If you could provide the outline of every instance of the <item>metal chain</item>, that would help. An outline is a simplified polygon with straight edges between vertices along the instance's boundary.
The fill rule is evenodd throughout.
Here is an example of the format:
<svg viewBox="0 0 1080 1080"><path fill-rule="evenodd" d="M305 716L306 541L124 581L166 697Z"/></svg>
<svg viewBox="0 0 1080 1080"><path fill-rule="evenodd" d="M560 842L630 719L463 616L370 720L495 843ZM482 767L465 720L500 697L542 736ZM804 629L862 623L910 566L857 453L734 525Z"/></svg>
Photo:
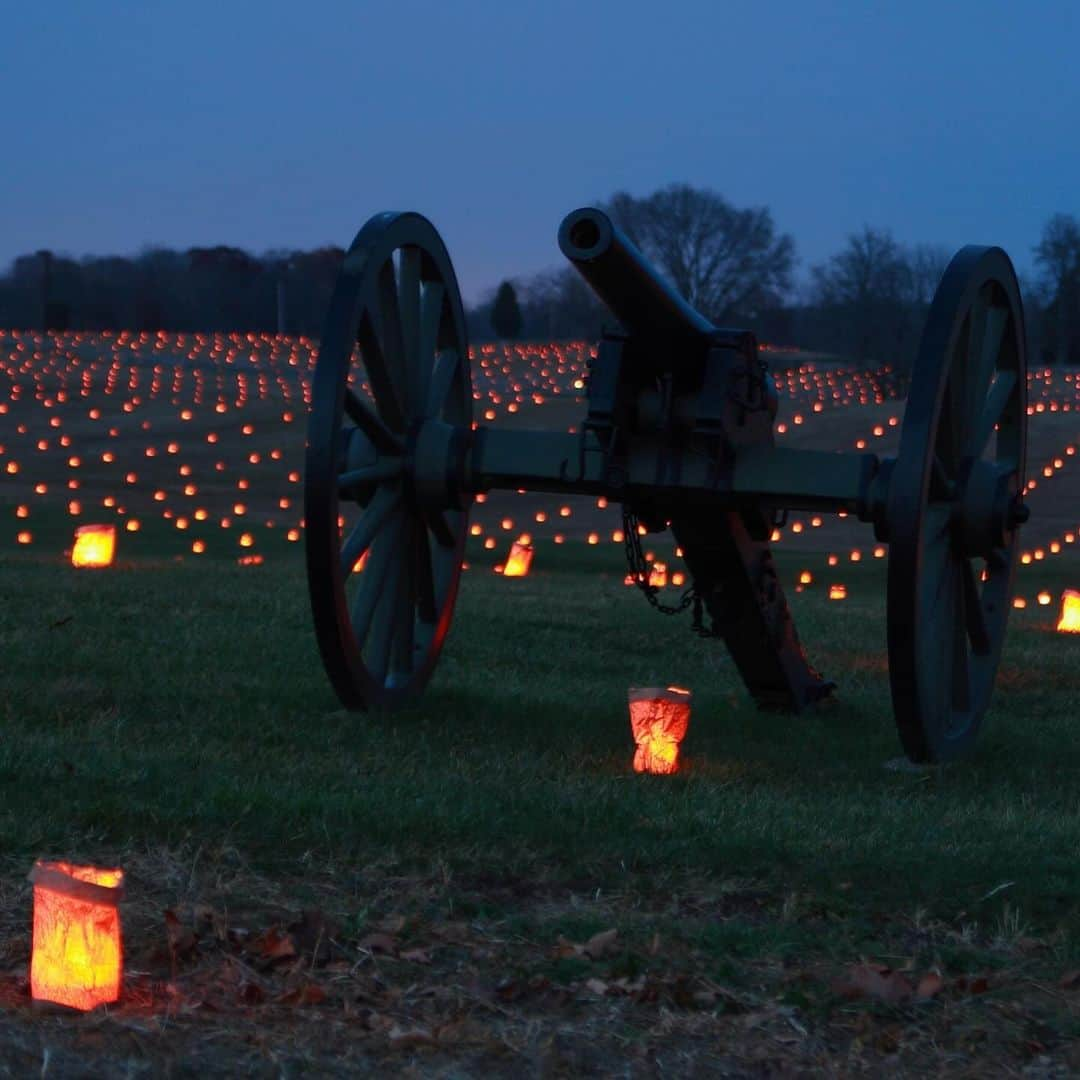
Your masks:
<svg viewBox="0 0 1080 1080"><path fill-rule="evenodd" d="M688 609L695 600L695 630L698 622L698 613L700 602L693 584L685 590L676 605L666 605L658 599L659 588L649 582L652 566L644 556L638 530L639 523L636 515L624 506L623 511L623 537L629 573L650 604L659 612L666 615L677 615Z"/></svg>

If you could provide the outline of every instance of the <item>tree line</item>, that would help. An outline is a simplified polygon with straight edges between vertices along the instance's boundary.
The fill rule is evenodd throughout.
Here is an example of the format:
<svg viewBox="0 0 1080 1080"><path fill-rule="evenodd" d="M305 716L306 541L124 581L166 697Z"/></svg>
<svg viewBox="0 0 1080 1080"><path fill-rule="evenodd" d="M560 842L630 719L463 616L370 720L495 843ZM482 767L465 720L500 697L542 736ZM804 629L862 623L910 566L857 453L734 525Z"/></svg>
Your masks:
<svg viewBox="0 0 1080 1080"><path fill-rule="evenodd" d="M718 192L674 183L642 198L619 192L602 205L617 224L689 302L717 324L752 328L763 341L833 354L860 365L890 363L902 368L911 363L931 298L952 252L935 245L904 246L888 230L866 226L850 235L841 249L797 279L794 238L778 230L767 207L736 208ZM254 255L229 246L184 250L150 249L137 256L72 259L44 251L17 258L0 281L0 325L18 328L176 330L249 330L318 336L343 253L339 248ZM595 338L612 321L572 266L504 281L467 314L471 338ZM1080 222L1069 214L1056 214L1047 222L1033 250L1036 278L1022 281L1031 359L1041 363L1080 364Z"/></svg>
<svg viewBox="0 0 1080 1080"><path fill-rule="evenodd" d="M218 246L181 252L162 248L149 249L134 257L89 257L77 260L43 251L15 259L8 274L0 279L0 325L13 328L30 328L107 330L262 331L318 336L344 255L342 248L328 247L306 252L271 252L258 257L235 247Z"/></svg>
<svg viewBox="0 0 1080 1080"><path fill-rule="evenodd" d="M690 303L717 324L751 328L762 341L834 354L858 365L892 364L902 370L911 364L936 287L954 252L940 245L902 245L888 229L866 226L848 236L842 250L816 265L798 283L794 279L796 255L793 237L777 231L768 208L736 208L719 193L677 183L641 198L618 192L602 208ZM1060 212L1048 220L1033 251L1037 277L1021 281L1031 362L1080 365L1080 221ZM473 337L596 337L611 320L572 266L503 282L470 316Z"/></svg>

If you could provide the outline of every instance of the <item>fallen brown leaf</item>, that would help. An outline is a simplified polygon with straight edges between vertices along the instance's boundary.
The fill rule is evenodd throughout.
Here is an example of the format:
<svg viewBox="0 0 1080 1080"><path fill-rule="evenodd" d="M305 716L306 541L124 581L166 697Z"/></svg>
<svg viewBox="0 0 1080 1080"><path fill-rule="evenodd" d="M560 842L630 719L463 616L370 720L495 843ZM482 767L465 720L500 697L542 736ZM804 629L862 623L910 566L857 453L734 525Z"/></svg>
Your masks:
<svg viewBox="0 0 1080 1080"><path fill-rule="evenodd" d="M891 1004L898 1004L911 998L914 992L912 985L901 973L883 965L866 963L851 966L844 979L834 985L834 989L842 996L852 998L865 996Z"/></svg>
<svg viewBox="0 0 1080 1080"><path fill-rule="evenodd" d="M944 987L944 981L940 975L934 972L929 972L920 979L915 991L915 997L918 999L927 1000L936 996Z"/></svg>
<svg viewBox="0 0 1080 1080"><path fill-rule="evenodd" d="M279 927L271 927L251 943L249 948L264 958L273 961L290 958L296 956L296 947L290 934Z"/></svg>
<svg viewBox="0 0 1080 1080"><path fill-rule="evenodd" d="M579 944L571 942L560 934L552 950L552 957L558 959L579 956L583 954L584 947Z"/></svg>
<svg viewBox="0 0 1080 1080"><path fill-rule="evenodd" d="M596 960L617 951L618 929L612 928L593 935L583 947L583 953L591 959Z"/></svg>
<svg viewBox="0 0 1080 1080"><path fill-rule="evenodd" d="M397 949L396 939L389 934L381 932L374 932L367 935L359 941L358 945L360 949L375 953L394 955Z"/></svg>
<svg viewBox="0 0 1080 1080"><path fill-rule="evenodd" d="M1072 970L1063 974L1059 981L1059 985L1062 989L1069 990L1080 989L1080 970Z"/></svg>
<svg viewBox="0 0 1080 1080"><path fill-rule="evenodd" d="M318 985L311 983L307 983L278 996L275 1001L280 1004L303 1006L311 1006L321 1004L326 998L326 992Z"/></svg>
<svg viewBox="0 0 1080 1080"><path fill-rule="evenodd" d="M425 1028L418 1028L406 1029L396 1024L388 1031L388 1039L396 1046L407 1046L428 1044L435 1041L432 1032Z"/></svg>
<svg viewBox="0 0 1080 1080"><path fill-rule="evenodd" d="M967 977L961 976L954 981L951 988L956 992L962 994L978 995L989 991L989 980L984 976Z"/></svg>
<svg viewBox="0 0 1080 1080"><path fill-rule="evenodd" d="M264 1001L266 996L264 990L256 983L248 981L242 983L238 991L237 996L242 1003L250 1005L260 1004Z"/></svg>

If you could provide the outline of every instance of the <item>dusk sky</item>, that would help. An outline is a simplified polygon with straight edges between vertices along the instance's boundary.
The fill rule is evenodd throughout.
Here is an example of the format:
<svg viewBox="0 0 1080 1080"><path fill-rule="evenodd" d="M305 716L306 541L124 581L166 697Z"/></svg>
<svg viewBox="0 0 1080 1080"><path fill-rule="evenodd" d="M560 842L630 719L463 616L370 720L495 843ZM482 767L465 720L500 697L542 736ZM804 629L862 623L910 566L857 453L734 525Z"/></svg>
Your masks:
<svg viewBox="0 0 1080 1080"><path fill-rule="evenodd" d="M1001 243L1025 273L1044 221L1057 210L1080 215L1080 7L1074 0L788 3L652 2L407 2L58 0L7 4L4 19L0 263L43 247L74 255L136 252L149 243L179 248L227 242L253 251L347 244L368 215L384 209L417 209L431 218L448 244L467 300L475 300L502 279L559 264L555 229L566 211L623 189L642 195L676 180L715 189L739 206L764 205L795 239L801 270L835 252L863 223L890 228L902 243Z"/></svg>

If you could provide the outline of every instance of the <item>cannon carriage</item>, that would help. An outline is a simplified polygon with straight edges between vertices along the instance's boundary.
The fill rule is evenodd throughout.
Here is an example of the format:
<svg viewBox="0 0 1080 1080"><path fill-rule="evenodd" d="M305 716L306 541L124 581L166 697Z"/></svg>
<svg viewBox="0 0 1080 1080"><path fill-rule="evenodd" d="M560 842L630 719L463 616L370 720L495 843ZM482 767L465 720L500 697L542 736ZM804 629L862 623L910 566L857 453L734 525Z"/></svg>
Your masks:
<svg viewBox="0 0 1080 1080"><path fill-rule="evenodd" d="M319 650L332 685L346 708L393 708L418 694L429 680L450 624L460 578L469 506L476 494L498 488L599 495L622 504L632 560L640 522L647 529L671 528L692 580L682 603L696 607L699 627L724 641L752 697L763 706L797 711L811 706L833 689L806 661L769 549L775 515L786 510L844 511L873 527L877 540L888 544L887 632L892 700L901 742L912 761L944 761L969 750L989 703L1011 605L1019 529L1028 514L1023 501L1027 418L1023 314L1014 269L1001 248L966 246L951 260L933 300L914 367L897 456L784 448L775 444L776 391L751 333L715 327L664 282L603 212L585 207L566 216L559 229L559 247L622 326L604 336L590 365L585 418L576 432L504 430L475 424L463 309L452 265L435 227L416 213L383 213L368 220L347 252L327 316L313 385L305 480L308 581ZM356 524L340 528L345 506L357 514ZM362 376L371 388L371 399L357 392Z"/></svg>

